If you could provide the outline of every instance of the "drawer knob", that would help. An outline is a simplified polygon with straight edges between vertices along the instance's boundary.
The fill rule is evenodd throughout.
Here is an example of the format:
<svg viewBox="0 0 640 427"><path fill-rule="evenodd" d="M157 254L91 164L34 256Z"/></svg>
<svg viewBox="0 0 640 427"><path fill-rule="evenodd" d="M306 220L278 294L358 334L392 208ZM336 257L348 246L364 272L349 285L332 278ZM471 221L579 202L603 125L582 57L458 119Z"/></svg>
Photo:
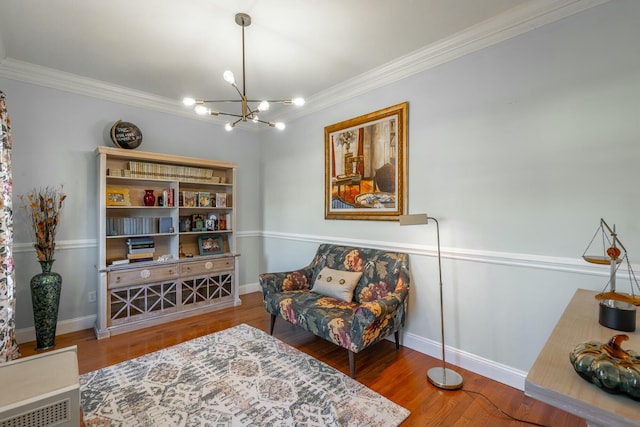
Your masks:
<svg viewBox="0 0 640 427"><path fill-rule="evenodd" d="M140 271L140 277L144 279L146 279L150 277L151 276L151 272L147 269L145 269Z"/></svg>
<svg viewBox="0 0 640 427"><path fill-rule="evenodd" d="M204 266L205 266L206 269L212 269L213 265L214 264L210 261L209 261L207 262L206 262Z"/></svg>
<svg viewBox="0 0 640 427"><path fill-rule="evenodd" d="M118 283L119 283L121 278L119 277L121 276L116 276L115 280L117 284Z"/></svg>

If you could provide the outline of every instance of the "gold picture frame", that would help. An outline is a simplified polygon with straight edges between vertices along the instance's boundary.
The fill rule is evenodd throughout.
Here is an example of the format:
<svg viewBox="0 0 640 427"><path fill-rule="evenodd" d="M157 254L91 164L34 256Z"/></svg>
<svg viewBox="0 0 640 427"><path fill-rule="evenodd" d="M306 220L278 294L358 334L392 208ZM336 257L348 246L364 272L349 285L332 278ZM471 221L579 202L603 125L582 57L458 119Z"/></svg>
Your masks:
<svg viewBox="0 0 640 427"><path fill-rule="evenodd" d="M129 189L125 188L107 188L106 193L106 206L131 206L130 196Z"/></svg>
<svg viewBox="0 0 640 427"><path fill-rule="evenodd" d="M400 215L406 214L408 186L407 168L408 130L408 101L390 107L325 127L325 219L398 221Z"/></svg>

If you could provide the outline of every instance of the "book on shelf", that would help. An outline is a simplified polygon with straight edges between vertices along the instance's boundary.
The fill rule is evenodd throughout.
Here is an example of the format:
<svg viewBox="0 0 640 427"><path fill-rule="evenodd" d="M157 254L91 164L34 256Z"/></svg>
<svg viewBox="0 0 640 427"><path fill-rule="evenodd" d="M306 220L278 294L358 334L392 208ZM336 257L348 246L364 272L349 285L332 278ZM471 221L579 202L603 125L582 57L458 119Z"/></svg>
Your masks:
<svg viewBox="0 0 640 427"><path fill-rule="evenodd" d="M118 265L129 264L131 260L127 259L115 259L117 260L112 260L110 263L110 265L114 266Z"/></svg>
<svg viewBox="0 0 640 427"><path fill-rule="evenodd" d="M216 199L215 197L216 202L215 206L221 208L223 208L227 206L227 194L225 193L216 193Z"/></svg>
<svg viewBox="0 0 640 427"><path fill-rule="evenodd" d="M135 260L148 259L152 260L153 258L153 252L148 252L144 253L140 253L130 254L132 253L127 254L127 258L132 261Z"/></svg>
<svg viewBox="0 0 640 427"><path fill-rule="evenodd" d="M153 244L127 244L128 248L131 249L151 249L155 248L155 245Z"/></svg>
<svg viewBox="0 0 640 427"><path fill-rule="evenodd" d="M197 203L198 207L211 207L211 196L209 192L199 192L198 195Z"/></svg>
<svg viewBox="0 0 640 427"><path fill-rule="evenodd" d="M168 206L170 207L174 206L174 191L172 188L168 188L163 190L163 200L164 206Z"/></svg>
<svg viewBox="0 0 640 427"><path fill-rule="evenodd" d="M153 247L148 247L136 248L130 247L128 250L128 254L144 254L149 253L153 254L155 252L155 248Z"/></svg>
<svg viewBox="0 0 640 427"><path fill-rule="evenodd" d="M205 219L204 215L200 214L193 214L191 220L191 231L206 231Z"/></svg>
<svg viewBox="0 0 640 427"><path fill-rule="evenodd" d="M130 261L131 263L144 262L153 261L153 257L148 257L150 258L131 259Z"/></svg>
<svg viewBox="0 0 640 427"><path fill-rule="evenodd" d="M173 225L172 218L173 217L162 217L160 218L159 219L159 232L162 233L168 233L172 232Z"/></svg>
<svg viewBox="0 0 640 427"><path fill-rule="evenodd" d="M111 236L116 235L131 235L147 233L158 233L158 223L159 219L156 217L108 217L106 221L106 233Z"/></svg>
<svg viewBox="0 0 640 427"><path fill-rule="evenodd" d="M183 207L196 207L196 192L192 191L183 191L182 194L183 203Z"/></svg>
<svg viewBox="0 0 640 427"><path fill-rule="evenodd" d="M147 255L152 257L155 250L155 246L153 238L146 236L139 237L134 237L127 239L128 255L130 259L129 255L136 255L140 254Z"/></svg>
<svg viewBox="0 0 640 427"><path fill-rule="evenodd" d="M130 245L143 245L145 244L150 245L154 245L154 239L151 237L146 236L143 236L139 237L131 237L127 239L127 244Z"/></svg>
<svg viewBox="0 0 640 427"><path fill-rule="evenodd" d="M179 219L179 232L190 232L191 230L191 216L180 216Z"/></svg>

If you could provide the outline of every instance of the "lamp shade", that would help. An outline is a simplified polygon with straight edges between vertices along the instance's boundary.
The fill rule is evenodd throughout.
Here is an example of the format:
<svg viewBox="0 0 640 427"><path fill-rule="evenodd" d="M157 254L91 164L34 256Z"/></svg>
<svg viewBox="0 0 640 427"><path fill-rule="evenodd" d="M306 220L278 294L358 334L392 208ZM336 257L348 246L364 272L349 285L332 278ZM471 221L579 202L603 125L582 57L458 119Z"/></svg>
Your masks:
<svg viewBox="0 0 640 427"><path fill-rule="evenodd" d="M425 212L420 214L402 215L399 216L399 220L400 226L415 225L428 224L428 216Z"/></svg>

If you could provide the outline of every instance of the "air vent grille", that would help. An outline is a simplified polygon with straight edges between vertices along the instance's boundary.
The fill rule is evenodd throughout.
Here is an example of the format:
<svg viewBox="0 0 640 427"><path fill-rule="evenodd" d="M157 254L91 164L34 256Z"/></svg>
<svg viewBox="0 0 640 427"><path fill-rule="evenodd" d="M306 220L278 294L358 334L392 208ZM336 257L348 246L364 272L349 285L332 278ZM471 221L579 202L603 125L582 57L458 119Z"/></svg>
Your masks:
<svg viewBox="0 0 640 427"><path fill-rule="evenodd" d="M70 417L69 411L70 403L69 398L40 407L33 409L25 413L0 420L0 427L53 427L69 421Z"/></svg>

